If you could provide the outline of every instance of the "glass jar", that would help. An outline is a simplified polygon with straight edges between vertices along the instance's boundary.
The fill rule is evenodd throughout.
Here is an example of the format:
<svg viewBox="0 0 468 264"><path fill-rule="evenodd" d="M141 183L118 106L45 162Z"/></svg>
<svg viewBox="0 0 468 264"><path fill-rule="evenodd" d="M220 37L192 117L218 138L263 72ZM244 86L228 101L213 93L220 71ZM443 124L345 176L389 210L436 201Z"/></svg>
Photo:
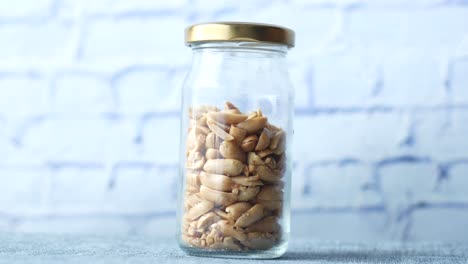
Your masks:
<svg viewBox="0 0 468 264"><path fill-rule="evenodd" d="M191 26L186 31L186 43L193 51L192 65L184 84L182 98L180 165L181 186L179 195L178 224L178 243L184 251L192 255L217 257L276 258L284 254L287 248L290 226L291 144L293 129L293 106L294 94L287 69L286 56L288 49L294 46L294 31L273 25L240 23L210 23Z"/></svg>

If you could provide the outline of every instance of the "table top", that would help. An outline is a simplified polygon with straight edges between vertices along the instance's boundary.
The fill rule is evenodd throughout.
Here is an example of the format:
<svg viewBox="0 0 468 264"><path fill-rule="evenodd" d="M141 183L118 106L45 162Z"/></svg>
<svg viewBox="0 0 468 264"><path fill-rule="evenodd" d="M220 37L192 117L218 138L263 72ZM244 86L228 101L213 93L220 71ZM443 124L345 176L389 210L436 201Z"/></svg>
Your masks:
<svg viewBox="0 0 468 264"><path fill-rule="evenodd" d="M219 263L259 263L263 260L216 259L188 256L179 249L174 239L153 237L149 236L81 235L31 234L10 234L0 233L0 263L150 263L204 263L208 261L212 264ZM417 243L351 243L324 241L319 241L303 238L293 238L290 243L288 251L283 257L274 261L276 263L411 263L468 263L468 244L446 244L433 242Z"/></svg>

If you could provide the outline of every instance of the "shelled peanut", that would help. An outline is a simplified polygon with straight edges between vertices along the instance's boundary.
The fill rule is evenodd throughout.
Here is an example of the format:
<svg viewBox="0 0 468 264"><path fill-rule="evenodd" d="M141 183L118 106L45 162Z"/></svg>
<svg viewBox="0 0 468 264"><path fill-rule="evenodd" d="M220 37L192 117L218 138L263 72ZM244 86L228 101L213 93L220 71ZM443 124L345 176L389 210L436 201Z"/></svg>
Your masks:
<svg viewBox="0 0 468 264"><path fill-rule="evenodd" d="M281 240L281 230L280 221L283 203L283 184L282 180L285 170L285 156L286 136L283 130L269 123L267 117L259 110L246 115L230 102L226 102L225 107L221 110L213 106L200 106L189 109L190 123L187 140L184 206L182 239L190 246L209 249L240 250L260 250L272 248Z"/></svg>

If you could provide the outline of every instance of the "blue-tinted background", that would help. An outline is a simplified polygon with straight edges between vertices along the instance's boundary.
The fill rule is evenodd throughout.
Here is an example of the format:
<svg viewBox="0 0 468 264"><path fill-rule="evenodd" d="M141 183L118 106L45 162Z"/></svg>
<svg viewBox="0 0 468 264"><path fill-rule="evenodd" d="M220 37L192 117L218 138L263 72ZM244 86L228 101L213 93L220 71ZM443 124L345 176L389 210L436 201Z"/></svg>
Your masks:
<svg viewBox="0 0 468 264"><path fill-rule="evenodd" d="M0 231L32 232L138 233L172 237L174 229L178 142L180 87L191 60L191 51L183 43L183 28L192 23L218 20L274 23L290 27L297 32L297 46L289 54L290 69L297 96L296 105L293 188L292 193L292 235L305 235L319 239L358 240L468 240L468 71L468 1L442 1L430 0L410 1L268 0L240 1L154 0L1 0L0 5Z"/></svg>

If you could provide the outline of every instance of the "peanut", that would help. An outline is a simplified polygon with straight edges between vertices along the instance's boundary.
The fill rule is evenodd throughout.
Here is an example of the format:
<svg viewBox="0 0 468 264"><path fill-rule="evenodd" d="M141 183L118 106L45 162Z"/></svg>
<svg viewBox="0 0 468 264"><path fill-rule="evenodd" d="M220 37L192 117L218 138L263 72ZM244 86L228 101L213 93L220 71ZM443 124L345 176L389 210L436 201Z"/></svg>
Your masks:
<svg viewBox="0 0 468 264"><path fill-rule="evenodd" d="M207 172L201 172L199 176L199 177L201 184L214 190L230 192L232 189L233 182L230 177L224 176L224 175L205 173Z"/></svg>
<svg viewBox="0 0 468 264"><path fill-rule="evenodd" d="M223 141L220 146L219 151L224 158L229 159L234 159L238 160L242 162L245 162L245 154L241 149L241 148L237 146L235 142L231 141Z"/></svg>
<svg viewBox="0 0 468 264"><path fill-rule="evenodd" d="M194 220L213 209L214 205L213 203L205 201L204 201L197 204L190 209L186 215L188 219L192 221Z"/></svg>
<svg viewBox="0 0 468 264"><path fill-rule="evenodd" d="M212 148L208 148L210 149L207 149L205 153L205 157L207 160L212 159L217 159L222 158L222 156L220 152L219 151L219 150Z"/></svg>
<svg viewBox="0 0 468 264"><path fill-rule="evenodd" d="M255 117L251 119L248 119L238 124L237 127L244 129L250 134L255 133L264 128L267 122L267 118L265 117Z"/></svg>
<svg viewBox="0 0 468 264"><path fill-rule="evenodd" d="M219 126L215 121L209 120L208 119L207 124L211 131L215 133L216 135L225 140L230 141L234 139L234 137L226 132L223 127Z"/></svg>
<svg viewBox="0 0 468 264"><path fill-rule="evenodd" d="M256 135L252 135L245 138L244 139L241 144L241 147L245 152L249 152L254 150L258 142L258 138Z"/></svg>
<svg viewBox="0 0 468 264"><path fill-rule="evenodd" d="M240 114L237 114L226 111L222 111L218 112L210 112L207 114L208 118L224 124L236 124L242 122L246 120L248 116Z"/></svg>
<svg viewBox="0 0 468 264"><path fill-rule="evenodd" d="M208 160L203 167L206 172L217 174L223 174L229 176L235 176L239 175L242 171L244 167L243 163L240 161L233 159L215 159L211 160Z"/></svg>
<svg viewBox="0 0 468 264"><path fill-rule="evenodd" d="M228 214L229 218L233 220L237 220L241 215L252 207L250 204L251 203L243 202L238 202L240 203L236 203L227 207L226 208L225 210Z"/></svg>
<svg viewBox="0 0 468 264"><path fill-rule="evenodd" d="M260 136L257 144L255 148L256 151L264 150L266 148L270 145L270 141L272 136L270 130L269 130L266 128L264 128L263 131Z"/></svg>
<svg viewBox="0 0 468 264"><path fill-rule="evenodd" d="M259 220L264 217L264 206L260 204L257 204L251 208L244 213L236 220L235 225L241 227L246 227Z"/></svg>
<svg viewBox="0 0 468 264"><path fill-rule="evenodd" d="M217 205L227 206L232 204L237 201L237 196L231 193L223 192L211 189L202 185L200 188L200 193L201 197L208 201L215 203Z"/></svg>
<svg viewBox="0 0 468 264"><path fill-rule="evenodd" d="M231 127L229 131L229 134L233 136L235 141L237 145L241 145L247 133L247 131L241 128L239 128L233 125L231 125Z"/></svg>

